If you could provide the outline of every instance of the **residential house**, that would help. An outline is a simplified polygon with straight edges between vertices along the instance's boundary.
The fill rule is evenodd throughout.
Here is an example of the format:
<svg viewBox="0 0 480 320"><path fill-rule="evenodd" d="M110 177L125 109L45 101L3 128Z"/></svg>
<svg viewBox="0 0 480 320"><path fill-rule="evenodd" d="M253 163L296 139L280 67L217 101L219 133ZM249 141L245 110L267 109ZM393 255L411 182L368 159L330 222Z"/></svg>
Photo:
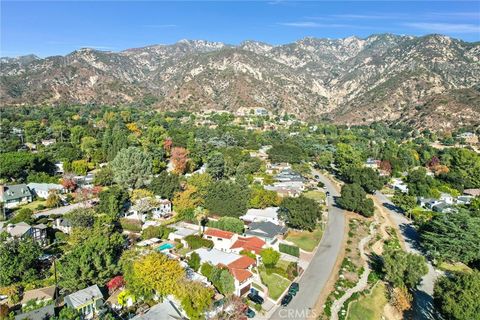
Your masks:
<svg viewBox="0 0 480 320"><path fill-rule="evenodd" d="M214 248L220 250L225 251L229 251L232 246L238 239L238 235L234 233L214 228L207 228L203 235L204 238L213 241L214 245Z"/></svg>
<svg viewBox="0 0 480 320"><path fill-rule="evenodd" d="M471 200L475 197L469 196L458 196L456 199L456 204L461 205L466 205L470 204Z"/></svg>
<svg viewBox="0 0 480 320"><path fill-rule="evenodd" d="M480 196L480 188L476 189L464 189L464 194L467 195L475 197Z"/></svg>
<svg viewBox="0 0 480 320"><path fill-rule="evenodd" d="M19 184L15 185L0 185L0 202L4 203L5 208L15 208L20 205L29 203L33 201L33 196L30 190L26 184Z"/></svg>
<svg viewBox="0 0 480 320"><path fill-rule="evenodd" d="M365 163L364 166L368 168L371 168L376 170L378 169L380 164L380 160L377 160L372 158L368 158Z"/></svg>
<svg viewBox="0 0 480 320"><path fill-rule="evenodd" d="M56 143L56 139L43 139L42 141L41 139L41 144L44 146L48 146L52 145Z"/></svg>
<svg viewBox="0 0 480 320"><path fill-rule="evenodd" d="M143 314L139 314L132 318L132 320L174 320L187 319L183 314L180 307L171 300L166 298L162 302L157 304L152 307L146 312Z"/></svg>
<svg viewBox="0 0 480 320"><path fill-rule="evenodd" d="M52 227L55 229L57 229L64 233L69 234L70 234L72 230L72 226L70 220L66 218L62 217L63 218L59 218L55 219L54 223Z"/></svg>
<svg viewBox="0 0 480 320"><path fill-rule="evenodd" d="M446 203L447 204L451 205L454 204L454 197L451 195L447 193L441 193L439 200Z"/></svg>
<svg viewBox="0 0 480 320"><path fill-rule="evenodd" d="M200 229L198 225L191 224L183 222L181 222L171 226L170 227L175 229L174 231L170 232L168 236L168 240L173 241L179 241L184 244L183 245L187 247L188 245L184 239L188 236L198 234Z"/></svg>
<svg viewBox="0 0 480 320"><path fill-rule="evenodd" d="M230 247L230 251L233 252L240 253L241 251L245 251L253 253L257 255L259 255L266 244L265 241L257 237L253 236L254 237L238 237L237 241Z"/></svg>
<svg viewBox="0 0 480 320"><path fill-rule="evenodd" d="M157 196L155 197L148 197L136 200L134 204L125 214L125 218L139 220L145 222L151 215L151 218L156 219L166 218L170 216L172 211L172 207L170 201L166 199L162 199Z"/></svg>
<svg viewBox="0 0 480 320"><path fill-rule="evenodd" d="M13 238L19 238L24 239L29 237L41 245L47 245L47 226L43 224L39 224L32 226L24 222L21 222L16 224L8 224L4 230Z"/></svg>
<svg viewBox="0 0 480 320"><path fill-rule="evenodd" d="M96 315L102 314L103 305L104 307L103 295L97 285L94 285L81 290L80 290L69 295L64 298L65 305L76 310L81 314L83 319L92 319Z"/></svg>
<svg viewBox="0 0 480 320"><path fill-rule="evenodd" d="M60 194L65 193L66 189L60 184L46 183L30 183L27 185L30 190L35 196L46 199L49 195L49 193L53 190Z"/></svg>
<svg viewBox="0 0 480 320"><path fill-rule="evenodd" d="M251 270L256 264L256 260L246 256L240 255L236 253L222 251L214 248L212 249L201 248L194 251L198 254L202 263L209 263L215 266L226 267L234 278L235 288L234 294L241 296L249 292L253 279L253 274Z"/></svg>
<svg viewBox="0 0 480 320"><path fill-rule="evenodd" d="M434 212L445 213L452 213L457 211L457 209L452 205L445 202L441 202L432 207L432 209Z"/></svg>
<svg viewBox="0 0 480 320"><path fill-rule="evenodd" d="M460 134L458 137L462 139L464 139L467 144L476 144L480 141L479 140L478 136L474 133L470 132L467 132Z"/></svg>
<svg viewBox="0 0 480 320"><path fill-rule="evenodd" d="M276 224L281 224L281 222L278 217L278 207L266 207L268 208L260 209L248 209L248 210L245 215L241 216L240 219L247 222L252 222L269 221Z"/></svg>
<svg viewBox="0 0 480 320"><path fill-rule="evenodd" d="M287 227L278 225L268 221L263 221L261 222L254 222L248 225L248 227L245 231L246 236L253 236L257 237L261 239L265 242L267 246L273 246L278 240L282 239L283 235L288 231Z"/></svg>
<svg viewBox="0 0 480 320"><path fill-rule="evenodd" d="M45 287L32 290L25 291L22 298L21 303L22 307L25 307L29 301L35 300L38 303L45 303L49 301L53 301L55 297L56 290L56 286L51 286L49 287Z"/></svg>
<svg viewBox="0 0 480 320"><path fill-rule="evenodd" d="M54 317L55 315L55 303L51 303L43 307L30 311L13 316L15 320L41 320L50 319Z"/></svg>
<svg viewBox="0 0 480 320"><path fill-rule="evenodd" d="M402 179L397 178L393 178L390 184L390 185L394 190L398 190L402 192L403 193L408 193L408 187L406 183L404 183Z"/></svg>

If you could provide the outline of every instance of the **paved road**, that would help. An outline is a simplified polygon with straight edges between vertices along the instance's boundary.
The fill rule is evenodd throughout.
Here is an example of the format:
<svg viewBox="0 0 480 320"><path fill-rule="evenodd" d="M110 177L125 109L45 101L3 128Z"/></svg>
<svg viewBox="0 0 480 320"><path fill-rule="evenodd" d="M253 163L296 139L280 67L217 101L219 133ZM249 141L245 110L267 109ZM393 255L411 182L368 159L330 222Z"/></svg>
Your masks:
<svg viewBox="0 0 480 320"><path fill-rule="evenodd" d="M414 299L413 318L417 320L426 320L437 319L438 317L435 312L433 304L433 297L434 281L442 274L434 269L431 263L427 260L428 266L428 273L423 277L421 282L414 294ZM412 221L408 219L401 213L395 207L388 197L379 192L376 192L375 196L380 203L382 203L387 212L389 212L392 222L397 225L404 239L407 251L413 253L423 255L419 243L419 235L413 225Z"/></svg>
<svg viewBox="0 0 480 320"><path fill-rule="evenodd" d="M330 194L328 199L329 207L328 206L329 214L328 221L320 244L315 253L308 267L299 281L300 286L300 290L287 307L280 307L274 312L270 318L274 320L283 319L297 320L311 318L318 318L313 316L312 311L334 268L337 257L340 253L344 235L345 218L343 210L331 205L334 201L332 196L340 196L329 179L314 170L314 174L319 175L320 179L325 185Z"/></svg>
<svg viewBox="0 0 480 320"><path fill-rule="evenodd" d="M78 203L73 204L66 206L60 207L36 213L33 216L37 218L41 216L58 215L62 215L67 213L75 209L80 208L91 207L88 204L81 202Z"/></svg>

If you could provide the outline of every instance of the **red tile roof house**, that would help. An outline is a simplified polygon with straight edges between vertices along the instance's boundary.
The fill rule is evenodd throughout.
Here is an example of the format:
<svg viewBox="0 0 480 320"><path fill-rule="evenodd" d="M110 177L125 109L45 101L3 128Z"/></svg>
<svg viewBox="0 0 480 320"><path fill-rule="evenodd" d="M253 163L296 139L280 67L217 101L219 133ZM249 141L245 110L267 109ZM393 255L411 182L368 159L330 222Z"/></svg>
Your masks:
<svg viewBox="0 0 480 320"><path fill-rule="evenodd" d="M256 260L249 257L230 252L221 251L217 249L211 249L201 248L194 251L199 254L202 263L210 263L215 266L224 267L228 269L234 278L235 286L234 294L241 296L249 292L253 279L253 274L250 270L256 266Z"/></svg>
<svg viewBox="0 0 480 320"><path fill-rule="evenodd" d="M238 234L214 228L207 228L203 235L204 238L213 241L214 244L214 248L220 250L225 251L229 251L232 246L238 239Z"/></svg>

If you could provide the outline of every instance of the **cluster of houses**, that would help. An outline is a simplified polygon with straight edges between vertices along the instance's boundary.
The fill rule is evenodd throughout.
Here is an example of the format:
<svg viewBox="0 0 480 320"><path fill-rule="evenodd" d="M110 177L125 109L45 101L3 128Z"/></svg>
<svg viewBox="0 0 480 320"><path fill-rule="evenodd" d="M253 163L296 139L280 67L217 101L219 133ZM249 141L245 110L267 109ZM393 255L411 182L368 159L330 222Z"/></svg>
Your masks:
<svg viewBox="0 0 480 320"><path fill-rule="evenodd" d="M58 184L48 183L30 183L26 184L20 184L0 185L0 202L3 202L5 207L11 209L32 202L35 197L46 199L50 192L54 191L60 194L65 193L66 189L62 185Z"/></svg>
<svg viewBox="0 0 480 320"><path fill-rule="evenodd" d="M271 185L266 185L265 188L266 190L275 191L279 196L284 197L298 197L305 189L307 180L297 173L292 170L289 164L273 164L269 163L267 166L267 173L276 175L274 176L275 182Z"/></svg>

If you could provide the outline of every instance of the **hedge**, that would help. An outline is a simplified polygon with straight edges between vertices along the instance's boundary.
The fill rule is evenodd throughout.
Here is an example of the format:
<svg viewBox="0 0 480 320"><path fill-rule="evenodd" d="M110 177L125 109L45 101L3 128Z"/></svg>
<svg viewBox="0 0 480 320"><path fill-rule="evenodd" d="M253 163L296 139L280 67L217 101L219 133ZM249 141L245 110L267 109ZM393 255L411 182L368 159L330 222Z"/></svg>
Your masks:
<svg viewBox="0 0 480 320"><path fill-rule="evenodd" d="M190 248L194 250L199 248L204 247L211 249L214 245L213 241L207 239L203 239L201 236L195 235L190 235L184 238Z"/></svg>
<svg viewBox="0 0 480 320"><path fill-rule="evenodd" d="M142 229L140 221L131 219L124 218L120 218L120 223L123 229L126 230L133 232L140 232Z"/></svg>
<svg viewBox="0 0 480 320"><path fill-rule="evenodd" d="M298 257L300 256L300 252L299 247L285 244L284 243L280 243L279 246L279 251L293 256Z"/></svg>

